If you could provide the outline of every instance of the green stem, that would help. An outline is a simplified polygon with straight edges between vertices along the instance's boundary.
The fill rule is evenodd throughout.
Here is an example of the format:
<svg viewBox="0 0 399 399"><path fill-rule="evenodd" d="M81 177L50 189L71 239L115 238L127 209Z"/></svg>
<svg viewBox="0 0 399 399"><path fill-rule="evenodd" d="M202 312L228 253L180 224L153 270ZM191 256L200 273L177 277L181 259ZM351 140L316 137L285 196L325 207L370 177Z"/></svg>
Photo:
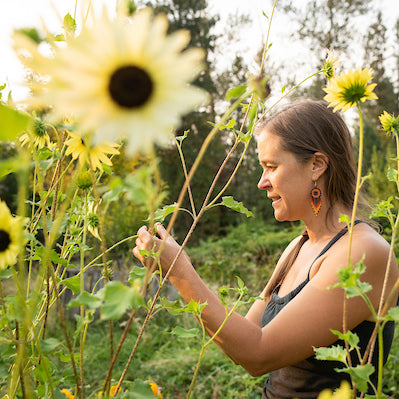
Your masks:
<svg viewBox="0 0 399 399"><path fill-rule="evenodd" d="M179 195L176 207L172 215L166 231L169 233L174 223L186 192L193 176L197 169L210 143L219 130L222 125L224 125L230 116L241 104L244 100L252 94L251 92L246 92L237 99L224 114L216 125L212 129L204 141L187 177ZM180 248L178 253L171 265L170 269L163 280L154 296L153 301L148 311L128 360L117 385L116 392L117 392L122 382L140 341L143 333L155 306L156 301L159 296L160 291L167 279L177 259L189 238L189 233ZM127 335L127 328L130 326L136 311L132 311L126 327L118 345L118 349L121 347ZM116 360L116 356L114 356L104 384L104 388L110 380L112 368ZM201 215L198 214L191 227L190 232L192 231ZM160 252L163 248L164 243L162 241Z"/></svg>
<svg viewBox="0 0 399 399"><path fill-rule="evenodd" d="M174 140L176 144L178 150L182 165L185 178L186 180L188 177L187 170L184 155L181 148L181 143L183 142L179 142L174 136ZM189 183L187 189L190 201L192 212L193 219L197 218L196 217L196 210L194 201L190 184Z"/></svg>
<svg viewBox="0 0 399 399"><path fill-rule="evenodd" d="M351 220L349 228L349 243L348 252L347 265L350 265L353 236L353 232L354 224L356 218L357 208L360 190L361 184L361 180L363 157L364 138L363 129L363 120L360 105L357 103L358 112L359 116L359 139L358 160L358 164L356 185L352 213Z"/></svg>
<svg viewBox="0 0 399 399"><path fill-rule="evenodd" d="M260 72L262 72L264 65L268 49L269 49L269 45L268 45L271 27L275 9L276 7L277 0L274 0L274 1L271 14L269 21L268 27L267 34L263 51L263 53L260 68Z"/></svg>
<svg viewBox="0 0 399 399"><path fill-rule="evenodd" d="M351 263L351 257L354 223L356 218L357 208L358 201L361 183L362 166L363 158L363 120L360 106L357 102L357 106L359 115L359 139L358 160L358 164L356 185L355 190L354 201L352 211L351 221L349 227L349 239L348 252L347 265L349 266ZM345 294L343 305L343 334L346 334L347 330L347 298ZM347 357L349 366L352 366L351 358L349 354L349 345L347 341L345 341L345 346L347 353ZM356 387L354 387L354 396L356 391Z"/></svg>
<svg viewBox="0 0 399 399"><path fill-rule="evenodd" d="M212 343L219 334L231 316L236 310L240 304L243 296L243 292L241 292L238 299L236 301L233 306L227 314L221 325L205 344L205 338L206 334L204 328L202 320L199 315L200 322L203 332L203 336L202 345L197 363L193 376L189 389L186 399L190 399L194 385L199 369L205 349Z"/></svg>
<svg viewBox="0 0 399 399"><path fill-rule="evenodd" d="M258 122L262 120L263 117L267 114L277 105L286 97L294 91L300 86L308 80L317 75L323 72L323 70L320 70L308 76L301 81L297 84L287 91L277 100L261 114L256 123L254 123L254 128Z"/></svg>
<svg viewBox="0 0 399 399"><path fill-rule="evenodd" d="M85 250L87 233L88 223L88 196L86 192L84 199L84 210L83 233L82 240L80 244L80 291L81 295L85 290L84 281ZM85 397L84 384L84 355L85 337L86 335L84 330L80 332L80 346L79 350L80 356L80 373L81 393L83 399ZM84 320L85 314L85 310L83 304L80 307L80 315L82 320Z"/></svg>

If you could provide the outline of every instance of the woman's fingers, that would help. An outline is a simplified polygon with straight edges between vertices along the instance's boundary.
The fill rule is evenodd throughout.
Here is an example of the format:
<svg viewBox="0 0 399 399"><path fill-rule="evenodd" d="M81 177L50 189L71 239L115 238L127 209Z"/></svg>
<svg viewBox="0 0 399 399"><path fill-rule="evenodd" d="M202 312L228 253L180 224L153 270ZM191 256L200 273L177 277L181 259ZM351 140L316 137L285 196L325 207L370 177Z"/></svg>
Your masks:
<svg viewBox="0 0 399 399"><path fill-rule="evenodd" d="M167 231L160 222L156 224L157 233L162 240L164 240L168 235Z"/></svg>

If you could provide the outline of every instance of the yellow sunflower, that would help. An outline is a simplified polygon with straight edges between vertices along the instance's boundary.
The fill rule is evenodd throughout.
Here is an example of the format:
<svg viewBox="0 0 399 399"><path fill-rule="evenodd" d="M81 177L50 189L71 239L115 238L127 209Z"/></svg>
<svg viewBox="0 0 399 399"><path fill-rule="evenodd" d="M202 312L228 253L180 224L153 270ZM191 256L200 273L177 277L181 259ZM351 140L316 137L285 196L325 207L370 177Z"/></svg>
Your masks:
<svg viewBox="0 0 399 399"><path fill-rule="evenodd" d="M38 83L32 82L32 92L36 94L28 101L35 106L52 105L52 115L59 119L66 115L71 115L80 125L80 131L95 131L94 141L99 142L107 140L113 142L122 136L127 138L129 152L136 152L149 149L154 142L161 144L168 142L171 129L179 124L181 115L194 109L206 100L205 92L187 84L197 77L203 68L204 52L200 49L185 49L190 40L189 32L181 30L167 35L168 23L166 15L153 16L149 7L136 12L130 19L116 18L112 20L104 9L101 15L93 18L93 23L84 25L78 37L67 38L64 46L54 46L54 56L47 57L41 54L36 45L25 36L15 34L15 48L24 64L36 74L46 79Z"/></svg>
<svg viewBox="0 0 399 399"><path fill-rule="evenodd" d="M109 392L111 399L114 395L115 397L115 394L119 394L121 391L121 390L120 386L117 392L116 391L117 386L115 385L114 385L110 387L110 392ZM98 394L101 398L103 395L103 391L99 391L101 392L98 392Z"/></svg>
<svg viewBox="0 0 399 399"><path fill-rule="evenodd" d="M323 73L326 79L330 79L336 75L336 69L339 67L340 63L338 55L333 51L327 50L327 56L324 62L322 67Z"/></svg>
<svg viewBox="0 0 399 399"><path fill-rule="evenodd" d="M341 109L343 113L350 108L361 102L365 102L367 100L375 99L379 98L372 92L376 85L375 83L369 84L368 83L372 78L372 71L369 67L362 70L358 67L355 71L349 70L348 73L342 73L338 76L332 77L329 81L327 87L322 89L328 94L323 98L330 103L329 107L335 107L334 112Z"/></svg>
<svg viewBox="0 0 399 399"><path fill-rule="evenodd" d="M67 131L70 137L65 143L67 147L66 155L71 155L73 159L78 159L83 164L88 164L88 166L94 170L98 169L103 170L102 163L112 167L112 163L106 154L119 154L119 152L116 148L120 146L115 143L105 142L95 145L90 145L91 138L89 137L84 138L76 133Z"/></svg>
<svg viewBox="0 0 399 399"><path fill-rule="evenodd" d="M390 114L385 111L379 117L380 122L383 130L389 133L396 131L398 132L399 130L399 116L395 118L394 114Z"/></svg>
<svg viewBox="0 0 399 399"><path fill-rule="evenodd" d="M99 225L99 218L97 214L98 205L95 205L95 201L91 201L88 206L87 219L88 217L88 231L96 238L100 241L101 241L101 239L98 231Z"/></svg>
<svg viewBox="0 0 399 399"><path fill-rule="evenodd" d="M14 265L17 261L17 257L23 244L23 223L21 217L13 217L10 212L10 211L5 202L0 201L0 271L8 266Z"/></svg>
<svg viewBox="0 0 399 399"><path fill-rule="evenodd" d="M346 381L342 381L340 388L339 388L333 393L331 390L327 389L323 390L318 397L318 399L351 399L352 395L351 393L351 389L349 383Z"/></svg>
<svg viewBox="0 0 399 399"><path fill-rule="evenodd" d="M23 134L19 139L21 146L25 146L31 142L33 147L39 149L45 147L51 147L52 145L50 138L47 132L47 128L44 122L37 118L34 121L33 126L30 130Z"/></svg>
<svg viewBox="0 0 399 399"><path fill-rule="evenodd" d="M61 390L62 394L63 392L64 394L66 397L66 398L70 399L74 399L75 397L69 390L64 388L64 389Z"/></svg>
<svg viewBox="0 0 399 399"><path fill-rule="evenodd" d="M162 396L161 392L162 388L158 387L159 386L155 383L151 381L150 384L149 382L152 391L155 397L160 398L162 398Z"/></svg>

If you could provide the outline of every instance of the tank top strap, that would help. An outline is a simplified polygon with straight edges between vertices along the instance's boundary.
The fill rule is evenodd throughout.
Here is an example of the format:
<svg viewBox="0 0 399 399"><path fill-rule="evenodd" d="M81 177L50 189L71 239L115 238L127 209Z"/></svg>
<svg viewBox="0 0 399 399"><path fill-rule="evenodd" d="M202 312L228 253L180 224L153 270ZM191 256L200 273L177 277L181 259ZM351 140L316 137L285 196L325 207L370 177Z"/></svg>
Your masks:
<svg viewBox="0 0 399 399"><path fill-rule="evenodd" d="M327 244L322 250L316 257L309 268L307 279L308 282L310 279L310 272L313 265L316 261L319 258L323 255L343 236L347 233L348 229L349 228L345 227L335 235ZM354 225L358 225L356 224L363 222L360 220L355 220Z"/></svg>

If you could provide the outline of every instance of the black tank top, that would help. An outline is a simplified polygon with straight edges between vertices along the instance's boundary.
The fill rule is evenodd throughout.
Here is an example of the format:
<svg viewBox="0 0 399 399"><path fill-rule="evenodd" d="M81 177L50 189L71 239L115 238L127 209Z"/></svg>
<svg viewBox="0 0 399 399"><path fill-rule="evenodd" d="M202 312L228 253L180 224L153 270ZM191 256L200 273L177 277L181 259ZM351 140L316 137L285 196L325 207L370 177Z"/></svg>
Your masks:
<svg viewBox="0 0 399 399"><path fill-rule="evenodd" d="M290 399L294 398L303 399L310 399L317 398L321 391L326 388L334 390L340 386L342 380L350 381L350 374L336 372L335 369L344 367L343 363L334 361L321 361L316 359L314 355L304 360L289 366L270 372L269 377L264 386L262 398L273 399ZM269 302L262 316L262 327L266 326L306 285L310 279L310 271L316 260L327 252L329 248L347 232L346 227L336 235L331 240L314 260L310 266L307 278L300 285L283 297L278 296L280 285L275 289ZM358 334L360 351L363 356L375 326L375 322L364 321L352 330L352 332ZM388 322L385 327L383 333L383 341L384 363L386 362L391 346L394 334L395 326L394 322ZM378 370L378 345L376 344L372 360L375 370ZM353 353L352 360L352 367L359 364L357 355ZM377 371L371 377L372 383L377 387ZM344 341L338 340L332 345L339 345L345 347ZM370 386L369 394L373 393Z"/></svg>

